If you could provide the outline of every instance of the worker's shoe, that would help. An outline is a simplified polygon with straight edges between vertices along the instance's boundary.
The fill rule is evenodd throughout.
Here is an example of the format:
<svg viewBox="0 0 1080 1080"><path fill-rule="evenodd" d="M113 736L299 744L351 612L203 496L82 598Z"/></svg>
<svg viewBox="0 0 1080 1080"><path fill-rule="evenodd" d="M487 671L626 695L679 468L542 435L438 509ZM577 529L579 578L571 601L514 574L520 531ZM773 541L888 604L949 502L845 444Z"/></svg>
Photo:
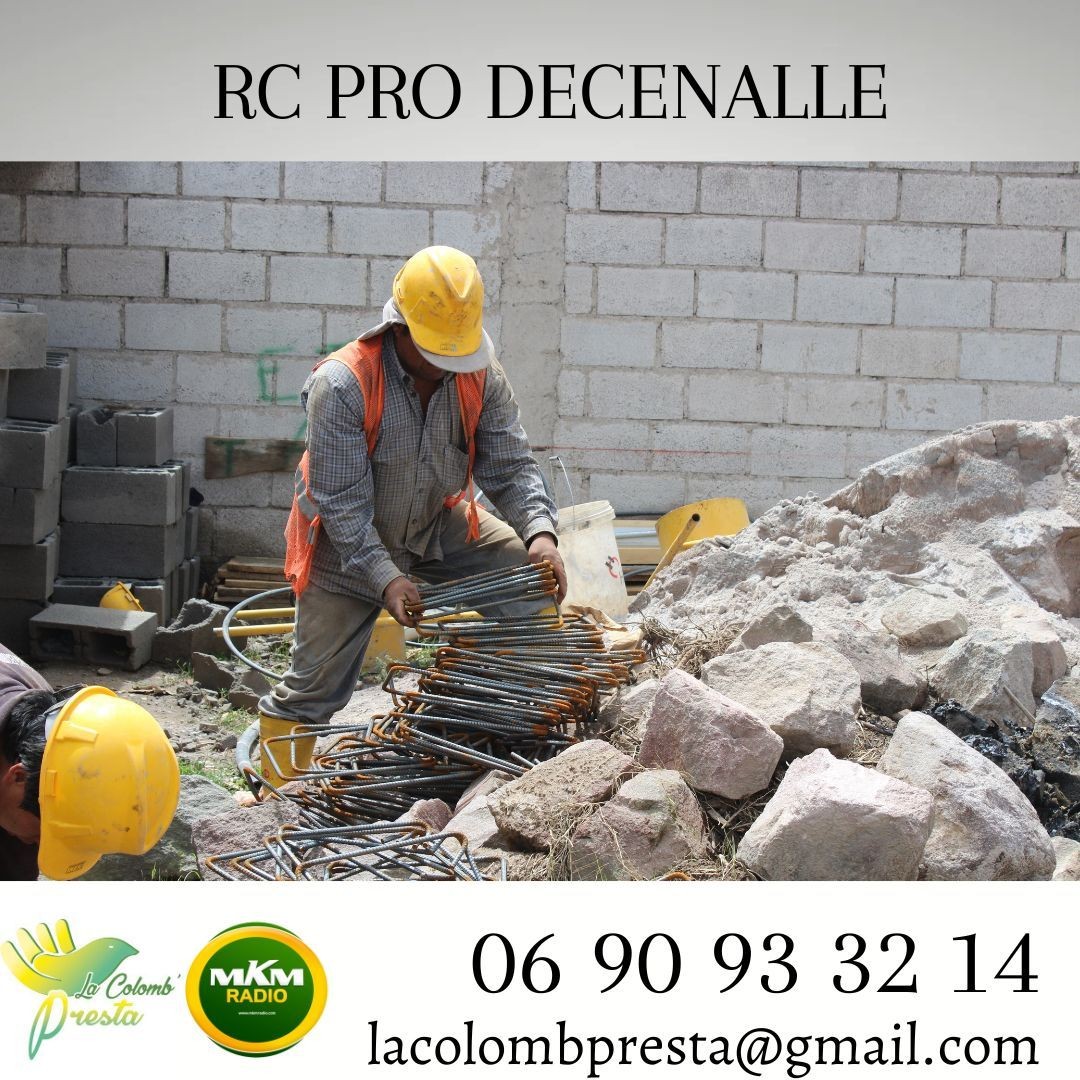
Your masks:
<svg viewBox="0 0 1080 1080"><path fill-rule="evenodd" d="M316 739L315 735L303 735L295 737L298 730L306 729L307 725L259 713L260 733L260 772L263 779L276 788L303 775L311 769L313 753Z"/></svg>

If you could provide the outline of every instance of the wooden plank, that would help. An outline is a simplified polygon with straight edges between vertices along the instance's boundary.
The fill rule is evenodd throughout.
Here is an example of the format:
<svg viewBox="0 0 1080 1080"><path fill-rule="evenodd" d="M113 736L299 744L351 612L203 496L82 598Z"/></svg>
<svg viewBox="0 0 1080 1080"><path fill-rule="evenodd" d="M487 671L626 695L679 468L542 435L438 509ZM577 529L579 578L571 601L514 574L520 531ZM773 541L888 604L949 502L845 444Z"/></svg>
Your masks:
<svg viewBox="0 0 1080 1080"><path fill-rule="evenodd" d="M293 439L269 439L206 437L204 443L204 473L207 479L219 479L264 472L293 472L305 448L304 440Z"/></svg>
<svg viewBox="0 0 1080 1080"><path fill-rule="evenodd" d="M284 562L282 558L247 556L233 556L225 565L228 570L257 574L276 573L284 574Z"/></svg>
<svg viewBox="0 0 1080 1080"><path fill-rule="evenodd" d="M226 588L235 589L248 589L252 594L264 591L270 588L283 587L288 584L284 579L253 580L232 578L220 579L220 585Z"/></svg>

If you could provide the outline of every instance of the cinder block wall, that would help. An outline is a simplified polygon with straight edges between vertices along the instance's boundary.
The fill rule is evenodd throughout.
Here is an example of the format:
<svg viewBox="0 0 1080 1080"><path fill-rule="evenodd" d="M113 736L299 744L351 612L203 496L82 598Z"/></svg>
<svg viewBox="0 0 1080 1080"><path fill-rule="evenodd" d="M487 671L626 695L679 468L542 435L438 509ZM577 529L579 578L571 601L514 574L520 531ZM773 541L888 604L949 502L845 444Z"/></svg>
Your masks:
<svg viewBox="0 0 1080 1080"><path fill-rule="evenodd" d="M517 390L538 458L559 452L570 469L578 498L608 498L624 513L662 511L690 499L733 493L759 512L785 495L835 489L867 463L942 431L985 419L1051 417L1080 412L1080 179L1076 163L625 164L621 163L165 163L0 164L0 293L37 301L49 315L51 344L78 349L79 393L84 401L174 404L178 452L196 461L195 482L207 497L201 539L206 556L278 551L291 478L268 474L209 481L200 475L204 436L297 437L304 429L296 394L315 358L371 323L403 258L426 243L452 243L476 255L488 286L488 323Z"/></svg>

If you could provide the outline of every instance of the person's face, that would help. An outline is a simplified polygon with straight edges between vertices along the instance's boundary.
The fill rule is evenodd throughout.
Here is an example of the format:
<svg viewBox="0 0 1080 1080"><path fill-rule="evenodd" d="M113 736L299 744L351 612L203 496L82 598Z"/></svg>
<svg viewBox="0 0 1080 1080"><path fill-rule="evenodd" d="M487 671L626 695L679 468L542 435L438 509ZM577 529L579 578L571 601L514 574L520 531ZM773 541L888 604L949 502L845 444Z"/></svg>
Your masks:
<svg viewBox="0 0 1080 1080"><path fill-rule="evenodd" d="M40 836L40 818L21 807L25 791L26 773L25 767L18 763L10 765L0 756L0 828L27 844L38 843Z"/></svg>
<svg viewBox="0 0 1080 1080"><path fill-rule="evenodd" d="M406 371L415 378L430 382L438 382L446 375L446 371L432 364L423 357L412 340L407 328L398 324L394 326L395 346L398 357Z"/></svg>

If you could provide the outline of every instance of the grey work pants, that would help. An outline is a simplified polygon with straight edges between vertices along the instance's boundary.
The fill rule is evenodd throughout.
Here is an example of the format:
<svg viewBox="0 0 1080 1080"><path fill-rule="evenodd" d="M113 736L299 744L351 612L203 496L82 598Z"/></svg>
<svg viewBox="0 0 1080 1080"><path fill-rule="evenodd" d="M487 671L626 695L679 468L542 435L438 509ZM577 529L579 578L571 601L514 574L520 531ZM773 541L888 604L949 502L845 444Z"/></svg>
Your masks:
<svg viewBox="0 0 1080 1080"><path fill-rule="evenodd" d="M325 724L348 703L356 687L362 663L381 606L358 597L329 592L310 582L298 599L290 670L259 702L260 711L266 715L305 724ZM487 570L521 565L529 560L524 545L511 528L479 507L480 537L468 544L464 501L448 512L441 539L443 560L419 563L410 574L428 582L451 580ZM528 602L488 606L482 613L489 615L530 614L544 607L545 603Z"/></svg>

